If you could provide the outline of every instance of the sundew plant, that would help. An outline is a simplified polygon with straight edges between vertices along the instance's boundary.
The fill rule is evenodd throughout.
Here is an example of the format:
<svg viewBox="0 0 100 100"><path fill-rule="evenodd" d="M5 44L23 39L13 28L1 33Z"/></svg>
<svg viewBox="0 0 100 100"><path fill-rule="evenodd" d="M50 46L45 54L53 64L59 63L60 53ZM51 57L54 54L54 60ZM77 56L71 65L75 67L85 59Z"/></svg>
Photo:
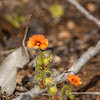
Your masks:
<svg viewBox="0 0 100 100"><path fill-rule="evenodd" d="M48 47L49 43L48 39L47 38L46 40L44 35L40 35L40 34L38 35L34 35L31 37L29 39L27 43L28 48L31 48L38 49L39 55L39 59L38 57L36 61L35 72L36 76L36 80L38 83L38 85L41 90L46 89L48 90L48 92L50 100L53 100L52 96L54 96L57 92L57 88L55 80L52 79L52 72L50 71L49 70L51 60L50 57L50 53L46 51L42 51L44 50ZM62 100L63 98L63 94L66 88L66 95L68 95L71 100L72 100L74 99L74 95L71 93L72 85L78 85L82 84L82 82L80 78L78 76L74 75L69 75L65 77L67 78L65 79L68 79L72 84L70 86L68 85L63 86L62 91L61 89L61 94L59 98L59 100ZM47 73L51 74L50 75L50 77L47 76ZM54 85L52 86L51 84L53 81ZM45 57L45 55L46 54L49 56Z"/></svg>

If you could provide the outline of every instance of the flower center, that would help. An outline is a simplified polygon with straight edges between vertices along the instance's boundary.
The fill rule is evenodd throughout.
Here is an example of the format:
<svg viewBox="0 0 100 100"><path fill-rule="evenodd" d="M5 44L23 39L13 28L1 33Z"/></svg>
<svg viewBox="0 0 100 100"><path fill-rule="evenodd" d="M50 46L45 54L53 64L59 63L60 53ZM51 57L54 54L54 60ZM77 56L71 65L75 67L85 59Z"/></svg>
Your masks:
<svg viewBox="0 0 100 100"><path fill-rule="evenodd" d="M71 80L74 82L76 82L76 80L74 79Z"/></svg>
<svg viewBox="0 0 100 100"><path fill-rule="evenodd" d="M36 41L35 44L36 46L40 46L41 42L40 44L40 41Z"/></svg>

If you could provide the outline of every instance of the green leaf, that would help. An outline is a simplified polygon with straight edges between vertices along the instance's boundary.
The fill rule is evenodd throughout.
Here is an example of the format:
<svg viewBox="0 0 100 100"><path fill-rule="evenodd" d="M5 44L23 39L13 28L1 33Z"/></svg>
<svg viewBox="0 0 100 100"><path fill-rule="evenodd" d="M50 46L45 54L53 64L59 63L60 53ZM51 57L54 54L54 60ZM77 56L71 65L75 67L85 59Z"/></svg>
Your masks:
<svg viewBox="0 0 100 100"><path fill-rule="evenodd" d="M69 96L70 100L73 100L74 99L74 95L70 94L72 95Z"/></svg>
<svg viewBox="0 0 100 100"><path fill-rule="evenodd" d="M38 63L36 66L36 70L39 71L40 65Z"/></svg>
<svg viewBox="0 0 100 100"><path fill-rule="evenodd" d="M69 95L69 90L66 90L66 95Z"/></svg>
<svg viewBox="0 0 100 100"><path fill-rule="evenodd" d="M36 75L36 81L39 82L37 81L41 80L41 75Z"/></svg>
<svg viewBox="0 0 100 100"><path fill-rule="evenodd" d="M64 12L63 9L63 7L59 4L54 4L54 5L49 8L51 9L49 9L51 14L53 18L58 18L62 16Z"/></svg>
<svg viewBox="0 0 100 100"><path fill-rule="evenodd" d="M44 64L43 63L42 59L39 59L38 64L40 65Z"/></svg>

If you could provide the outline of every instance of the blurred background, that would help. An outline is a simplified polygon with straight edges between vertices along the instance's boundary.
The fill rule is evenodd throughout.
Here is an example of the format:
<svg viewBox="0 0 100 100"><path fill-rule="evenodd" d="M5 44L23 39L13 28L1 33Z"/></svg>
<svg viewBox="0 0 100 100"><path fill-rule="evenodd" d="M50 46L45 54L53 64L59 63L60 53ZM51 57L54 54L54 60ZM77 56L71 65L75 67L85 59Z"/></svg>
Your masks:
<svg viewBox="0 0 100 100"><path fill-rule="evenodd" d="M58 75L64 71L70 68L77 59L90 47L95 45L100 39L100 28L97 27L97 25L88 19L66 0L0 0L0 64L1 64L5 57L11 53L16 49L22 46L22 41L25 31L25 27L27 22L27 18L31 13L32 15L30 22L28 32L26 40L26 43L29 37L35 34L41 34L45 35L45 37L49 39L49 46L47 49L51 54L53 58L53 59L50 70L53 72L53 76L57 76ZM95 57L89 62L83 68L78 74L78 76L82 79L83 83L83 85L76 87L73 88L73 91L92 92L99 92L100 90L100 55L99 55ZM35 72L34 74L35 67L33 63L32 65L32 61L37 55L38 57L38 53L37 51L32 49L28 49L28 50L30 57L30 62L26 65L25 65L23 69L20 69L19 68L17 78L18 76L16 89L14 93L15 95L19 95L21 93L29 90L35 86L37 85L37 84L34 79ZM84 8L94 16L99 19L100 19L100 0L77 0ZM91 95L93 96L85 95L79 95L75 97L75 100L100 100L100 96ZM48 96L43 96L43 95L33 100L48 100ZM62 86L67 82L58 85L58 93L59 93ZM58 100L59 96L57 94L53 99ZM69 99L65 96L64 100L68 100Z"/></svg>

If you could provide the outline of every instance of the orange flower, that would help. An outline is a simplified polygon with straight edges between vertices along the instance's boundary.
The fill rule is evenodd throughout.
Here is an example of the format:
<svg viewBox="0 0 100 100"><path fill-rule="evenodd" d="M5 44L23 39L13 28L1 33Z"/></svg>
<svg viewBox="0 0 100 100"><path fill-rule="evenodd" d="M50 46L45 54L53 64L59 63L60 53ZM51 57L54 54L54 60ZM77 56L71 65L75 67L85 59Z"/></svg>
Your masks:
<svg viewBox="0 0 100 100"><path fill-rule="evenodd" d="M68 75L67 79L72 83L75 85L79 85L83 83L82 82L80 78L78 76L74 75Z"/></svg>
<svg viewBox="0 0 100 100"><path fill-rule="evenodd" d="M39 34L40 35L34 35L31 37L29 39L27 43L28 48L33 48L34 47L36 49L41 48L39 49L45 50L47 47L49 43L48 44L48 39L44 39L46 38L44 36Z"/></svg>

